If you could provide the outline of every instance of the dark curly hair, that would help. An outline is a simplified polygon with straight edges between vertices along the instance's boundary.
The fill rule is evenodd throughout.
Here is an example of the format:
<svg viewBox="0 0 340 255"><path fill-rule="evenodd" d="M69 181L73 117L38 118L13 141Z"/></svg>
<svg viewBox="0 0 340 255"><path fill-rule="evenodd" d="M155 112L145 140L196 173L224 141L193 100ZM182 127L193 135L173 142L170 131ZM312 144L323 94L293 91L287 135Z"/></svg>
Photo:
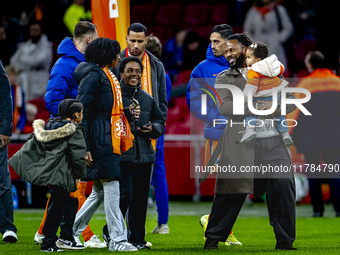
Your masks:
<svg viewBox="0 0 340 255"><path fill-rule="evenodd" d="M120 45L118 41L109 39L110 38L101 38L103 37L93 40L86 48L84 56L87 63L88 62L96 64L101 67L102 67L113 62L112 61L117 59L117 56L120 52Z"/></svg>
<svg viewBox="0 0 340 255"><path fill-rule="evenodd" d="M268 49L267 45L263 43L252 43L248 48L248 50L253 51L255 58L260 58L262 60L268 57L269 56Z"/></svg>
<svg viewBox="0 0 340 255"><path fill-rule="evenodd" d="M232 40L236 40L240 43L245 47L250 46L253 42L250 36L245 32L241 33L239 33L231 35L228 37L228 41Z"/></svg>
<svg viewBox="0 0 340 255"><path fill-rule="evenodd" d="M126 66L129 62L136 62L140 65L141 71L142 74L143 72L143 66L142 62L139 58L131 56L130 56L126 58L121 61L119 67L119 71L120 73L124 73L124 70Z"/></svg>

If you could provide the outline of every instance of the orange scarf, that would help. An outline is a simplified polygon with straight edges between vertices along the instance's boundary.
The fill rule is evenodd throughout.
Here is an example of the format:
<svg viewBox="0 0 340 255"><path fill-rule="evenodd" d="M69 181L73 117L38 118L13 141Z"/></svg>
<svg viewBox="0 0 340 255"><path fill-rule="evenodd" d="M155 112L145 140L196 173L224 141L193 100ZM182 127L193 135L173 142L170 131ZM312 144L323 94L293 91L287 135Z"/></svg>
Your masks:
<svg viewBox="0 0 340 255"><path fill-rule="evenodd" d="M143 72L141 80L141 84L142 90L153 96L152 86L151 79L151 68L150 59L145 50L143 56L142 60L143 68ZM156 146L156 140L154 139L150 139L154 150L155 152ZM126 57L131 56L131 55L128 49L126 49Z"/></svg>
<svg viewBox="0 0 340 255"><path fill-rule="evenodd" d="M131 132L131 129L129 123L126 118L123 108L122 95L121 91L120 84L117 79L111 71L109 71L107 67L101 68L105 73L109 79L112 89L114 101L112 109L111 118L111 134L113 150L113 153L120 155L122 150L124 152L130 149L133 145L133 141L134 137Z"/></svg>

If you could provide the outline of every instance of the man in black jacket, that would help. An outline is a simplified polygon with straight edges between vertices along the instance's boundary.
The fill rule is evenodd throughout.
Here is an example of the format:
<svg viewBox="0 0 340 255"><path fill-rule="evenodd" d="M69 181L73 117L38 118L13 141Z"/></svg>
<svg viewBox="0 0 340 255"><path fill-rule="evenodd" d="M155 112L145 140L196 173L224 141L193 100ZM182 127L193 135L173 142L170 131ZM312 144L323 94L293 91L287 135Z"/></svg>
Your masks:
<svg viewBox="0 0 340 255"><path fill-rule="evenodd" d="M138 58L130 56L124 59L120 65L120 70L121 86L124 108L128 107L134 102L140 106L140 114L138 120L134 120L130 121L131 131L134 136L134 143L132 148L121 155L120 162L121 173L120 190L120 208L127 221L128 229L128 241L139 249L151 249L146 245L145 236L145 224L152 166L156 160L155 154L155 150L150 139L156 139L164 133L165 120L161 112L154 99L149 94L142 90L141 80L143 69L142 61Z"/></svg>
<svg viewBox="0 0 340 255"><path fill-rule="evenodd" d="M11 186L11 180L7 162L8 158L8 151L7 147L10 142L10 137L12 134L12 103L10 85L4 68L0 60L0 128L0 139L1 143L0 152L0 232L2 233L4 242L15 243L17 240L17 236L16 234L17 230L13 222L13 202Z"/></svg>
<svg viewBox="0 0 340 255"><path fill-rule="evenodd" d="M148 39L147 34L147 30L145 26L139 23L133 23L128 29L126 38L126 42L128 47L123 50L120 54L121 61L127 57L132 56L137 57L142 60L143 66L143 75L141 81L142 89L148 93L154 98L162 113L166 120L167 114L167 108L166 85L165 72L164 67L160 60L148 51L145 49ZM120 69L120 64L118 64L114 71L115 77L120 77L119 71Z"/></svg>

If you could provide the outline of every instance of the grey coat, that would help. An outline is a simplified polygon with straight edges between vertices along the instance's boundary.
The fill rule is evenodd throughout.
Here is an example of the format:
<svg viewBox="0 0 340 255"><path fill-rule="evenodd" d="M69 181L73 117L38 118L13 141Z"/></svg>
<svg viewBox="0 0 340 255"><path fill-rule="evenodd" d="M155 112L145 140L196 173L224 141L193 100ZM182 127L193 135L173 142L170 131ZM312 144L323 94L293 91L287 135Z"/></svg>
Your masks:
<svg viewBox="0 0 340 255"><path fill-rule="evenodd" d="M215 194L253 194L257 191L254 188L254 173L245 173L240 172L241 166L253 166L255 158L255 139L247 144L241 144L242 133L238 133L245 130L245 128L242 124L230 125L230 121L237 122L242 122L248 116L254 116L249 110L245 102L245 115L233 115L233 98L229 89L217 89L217 92L221 99L222 105L218 102L218 107L221 114L227 117L228 122L225 129L213 154L207 165L208 166L213 166L221 152L219 166L234 166L237 171L235 172L221 172L217 173L215 190ZM246 81L238 70L229 68L218 76L215 84L231 84L236 86L243 91ZM287 113L291 112L296 109L295 105L287 105ZM202 174L200 178L200 182L203 182L207 176L206 174ZM290 92L286 97L291 99L295 97Z"/></svg>

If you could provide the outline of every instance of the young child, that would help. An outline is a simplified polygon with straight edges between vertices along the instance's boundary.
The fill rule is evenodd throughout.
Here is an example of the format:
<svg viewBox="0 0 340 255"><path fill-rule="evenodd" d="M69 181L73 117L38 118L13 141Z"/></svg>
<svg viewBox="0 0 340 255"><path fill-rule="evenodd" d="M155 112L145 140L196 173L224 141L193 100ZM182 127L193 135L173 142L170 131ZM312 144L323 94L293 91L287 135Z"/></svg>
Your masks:
<svg viewBox="0 0 340 255"><path fill-rule="evenodd" d="M59 105L58 109L60 118L49 119L45 126L43 120L35 120L33 124L34 132L23 146L9 161L10 164L17 173L23 180L39 186L50 186L52 191L48 206L46 221L43 229L43 233L45 237L41 245L41 251L52 252L58 251L62 248L73 250L83 250L84 246L76 243L73 237L72 227L74 222L78 206L78 200L72 197L72 192L77 191L76 184L80 178L86 177L86 164L85 159L86 151L86 147L83 128L79 124L83 117L83 106L77 99L64 99ZM56 234L62 218L63 218L59 240Z"/></svg>
<svg viewBox="0 0 340 255"><path fill-rule="evenodd" d="M278 99L282 98L281 97L280 89L286 86L279 77L284 71L284 67L277 59L275 55L268 56L268 49L266 45L261 43L251 44L246 53L246 62L248 67L250 68L247 75L247 83L243 92L247 100L249 89L255 101L272 101L273 89L278 90ZM288 132L289 131L288 127L282 125L282 122L287 125L285 116L280 115L279 117L276 117L274 122L278 130L282 135L284 144L288 147L294 144ZM257 117L246 117L246 129L241 140L241 143L248 143L256 137L255 129ZM276 66L278 70L271 70L277 72L279 76L270 76L272 72L265 70L261 70L262 68L261 61L266 61L275 62ZM265 72L267 76L263 75Z"/></svg>

